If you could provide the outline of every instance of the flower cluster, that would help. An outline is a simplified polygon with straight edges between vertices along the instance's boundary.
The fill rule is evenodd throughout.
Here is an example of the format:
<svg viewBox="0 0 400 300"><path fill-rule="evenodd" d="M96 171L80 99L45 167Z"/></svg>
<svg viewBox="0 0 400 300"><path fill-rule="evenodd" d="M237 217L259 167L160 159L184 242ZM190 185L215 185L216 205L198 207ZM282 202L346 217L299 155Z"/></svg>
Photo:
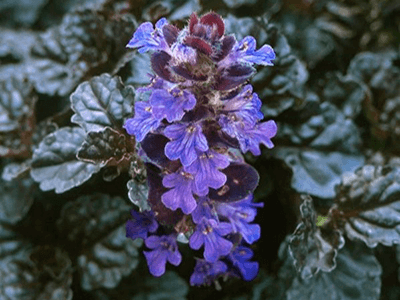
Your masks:
<svg viewBox="0 0 400 300"><path fill-rule="evenodd" d="M267 44L257 50L255 38L248 36L238 42L233 35L225 35L224 21L218 14L211 12L199 17L193 12L186 28L180 30L163 18L156 23L155 28L148 22L140 25L127 46L131 48L137 48L140 53L151 51L151 65L155 74L148 86L137 90L142 100L135 103L135 116L126 122L125 128L140 144L140 151L147 168L149 191L148 201L152 211L132 212L133 219L127 222L127 237L144 239L146 247L151 250L144 252L151 273L155 276L164 274L167 261L174 265L180 264L182 259L176 242L186 240L193 250L203 249L203 259L198 259L191 280L192 285L212 284L219 276L238 276L246 280L252 280L258 273L258 263L250 261L254 253L245 245L252 244L260 238L260 226L252 223L261 204L254 204L252 194L258 183L258 174L254 168L245 163L240 151L260 155L260 143L272 149L271 138L275 136L277 129L274 121L260 122L264 115L260 112L261 102L251 85L246 83L255 73L254 65L271 65L276 53Z"/></svg>

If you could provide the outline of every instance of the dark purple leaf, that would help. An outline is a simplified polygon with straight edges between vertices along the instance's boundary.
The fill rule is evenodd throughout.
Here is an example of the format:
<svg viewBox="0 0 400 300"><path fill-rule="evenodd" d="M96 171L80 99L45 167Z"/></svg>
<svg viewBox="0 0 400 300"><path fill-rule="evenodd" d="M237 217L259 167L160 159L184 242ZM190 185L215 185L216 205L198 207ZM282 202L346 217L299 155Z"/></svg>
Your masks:
<svg viewBox="0 0 400 300"><path fill-rule="evenodd" d="M141 146L148 158L153 162L158 165L162 167L165 167L171 162L165 155L164 149L166 144L170 141L170 140L163 135L159 134L155 134L149 133L146 137L141 143Z"/></svg>
<svg viewBox="0 0 400 300"><path fill-rule="evenodd" d="M134 142L133 137L122 134L107 126L105 129L99 132L89 132L85 140L79 149L77 154L77 158L83 161L91 162L96 164L107 165L116 165L118 166L123 164L122 160L130 160L130 157L134 155Z"/></svg>
<svg viewBox="0 0 400 300"><path fill-rule="evenodd" d="M338 195L335 200L337 205L331 209L330 215L334 222L338 223L349 238L353 240L362 240L368 247L376 247L379 243L388 246L400 243L400 234L398 230L400 223L400 167L388 165L384 167L380 166L366 165L352 173L348 173L342 176L342 181L338 188Z"/></svg>
<svg viewBox="0 0 400 300"><path fill-rule="evenodd" d="M228 201L228 202L240 200L245 198L248 194L253 192L257 186L259 181L259 176L256 170L252 166L245 164L232 163L226 168L220 171L226 175L227 179L226 183L222 187L217 190L211 188L209 195L210 199L220 201Z"/></svg>

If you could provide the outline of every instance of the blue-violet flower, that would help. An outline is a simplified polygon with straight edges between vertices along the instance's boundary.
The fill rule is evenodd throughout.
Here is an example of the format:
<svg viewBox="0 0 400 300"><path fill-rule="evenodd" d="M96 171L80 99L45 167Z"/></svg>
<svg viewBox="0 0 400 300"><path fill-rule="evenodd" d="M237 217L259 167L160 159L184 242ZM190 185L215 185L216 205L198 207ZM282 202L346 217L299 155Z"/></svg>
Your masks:
<svg viewBox="0 0 400 300"><path fill-rule="evenodd" d="M165 272L165 267L167 261L176 266L177 266L181 263L182 257L179 252L177 244L175 235L168 235L156 236L155 235L148 237L145 241L145 245L153 251L143 251L147 261L150 273L154 276L162 276Z"/></svg>

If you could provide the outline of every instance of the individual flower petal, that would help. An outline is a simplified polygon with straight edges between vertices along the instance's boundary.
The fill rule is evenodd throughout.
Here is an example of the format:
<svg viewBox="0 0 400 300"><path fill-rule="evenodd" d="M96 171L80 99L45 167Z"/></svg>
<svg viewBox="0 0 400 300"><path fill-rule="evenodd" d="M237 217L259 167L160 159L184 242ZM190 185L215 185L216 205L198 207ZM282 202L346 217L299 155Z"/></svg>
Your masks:
<svg viewBox="0 0 400 300"><path fill-rule="evenodd" d="M242 89L237 95L230 99L224 101L223 104L222 111L227 112L233 114L236 120L240 120L253 126L260 120L264 117L260 110L261 106L261 101L256 93L252 93L253 89L251 85L245 85Z"/></svg>
<svg viewBox="0 0 400 300"><path fill-rule="evenodd" d="M153 250L155 251L143 251L144 254L147 262L150 273L154 276L158 277L164 274L165 272L166 263L167 259L167 252L159 251Z"/></svg>
<svg viewBox="0 0 400 300"><path fill-rule="evenodd" d="M142 213L136 212L135 210L131 210L131 214L134 220L128 220L126 226L126 237L133 239L139 238L146 239L149 232L153 233L158 229L158 224L154 217L154 213L150 211L146 211Z"/></svg>
<svg viewBox="0 0 400 300"><path fill-rule="evenodd" d="M260 238L260 226L257 224L248 224L253 221L258 211L254 207L259 205L251 203L252 195L243 200L229 203L216 201L215 204L216 210L218 214L228 219L232 226L234 232L240 233L247 243L251 244Z"/></svg>
<svg viewBox="0 0 400 300"><path fill-rule="evenodd" d="M202 127L198 124L174 124L167 127L164 131L165 136L171 139L167 144L165 148L165 153L167 157L171 160L175 160L179 158L183 166L187 166L192 164L196 160L197 156L196 149L200 151L208 151L208 144L206 138L202 132Z"/></svg>
<svg viewBox="0 0 400 300"><path fill-rule="evenodd" d="M253 66L236 63L231 64L233 65L229 65L223 68L219 71L220 75L218 76L215 84L214 89L223 91L232 89L237 87L242 84L252 76L256 71L256 70Z"/></svg>
<svg viewBox="0 0 400 300"><path fill-rule="evenodd" d="M150 273L154 276L158 277L165 273L165 267L167 261L176 266L180 264L182 259L181 255L179 252L177 244L175 235L151 236L145 240L145 245L149 248L154 250L150 251L143 251L146 258Z"/></svg>
<svg viewBox="0 0 400 300"><path fill-rule="evenodd" d="M224 256L230 253L233 246L231 242L221 237L228 234L232 231L231 224L222 222L218 223L216 220L203 218L201 222L196 226L196 231L192 235L189 240L189 244L191 248L197 250L204 244L204 257L207 261L212 262L216 262L220 256Z"/></svg>
<svg viewBox="0 0 400 300"><path fill-rule="evenodd" d="M231 52L223 61L222 60L220 66L231 65L234 63L246 63L251 65L255 64L267 66L267 65L271 66L273 65L272 60L276 58L275 53L271 46L267 45L263 45L259 50L256 50L256 41L254 37L248 36L243 38L240 42L236 43Z"/></svg>
<svg viewBox="0 0 400 300"><path fill-rule="evenodd" d="M193 273L190 278L190 284L193 286L207 285L211 285L216 278L227 272L228 268L226 264L221 261L217 261L213 263L208 262L202 259L197 259L195 268Z"/></svg>
<svg viewBox="0 0 400 300"><path fill-rule="evenodd" d="M230 116L221 115L219 121L223 131L232 137L236 137L239 143L242 152L246 153L249 149L254 155L260 155L261 153L259 146L259 144L263 144L270 149L274 146L270 139L275 136L277 131L277 127L275 122L271 120L266 122L259 123L254 126L251 126L247 123L238 121L229 117Z"/></svg>
<svg viewBox="0 0 400 300"><path fill-rule="evenodd" d="M228 258L232 263L234 267L236 267L244 280L249 281L253 280L257 276L259 268L258 262L252 262L248 261L253 257L253 251L246 247L242 246L238 246L228 257Z"/></svg>
<svg viewBox="0 0 400 300"><path fill-rule="evenodd" d="M153 108L153 114L157 119L161 119L166 118L168 122L178 121L181 120L186 111L193 109L196 104L196 99L193 94L188 91L184 90L184 91L175 88L169 91L161 89L154 90L149 99L149 101Z"/></svg>
<svg viewBox="0 0 400 300"><path fill-rule="evenodd" d="M193 176L191 174L181 171L177 171L179 172L166 175L163 179L163 185L168 188L173 188L162 195L161 201L165 204L164 205L172 210L179 208L186 214L191 214L198 204L193 196L193 192L197 191L196 189Z"/></svg>
<svg viewBox="0 0 400 300"><path fill-rule="evenodd" d="M214 151L210 150L207 152L205 152L199 155L195 161L189 166L185 167L186 171L194 175L197 189L202 191L206 190L208 194L208 188L210 187L214 189L217 189L224 185L227 179L226 175L218 169L223 169L229 166L229 161L227 157Z"/></svg>
<svg viewBox="0 0 400 300"><path fill-rule="evenodd" d="M135 135L137 142L141 142L149 132L158 128L162 120L156 118L152 112L152 106L147 102L141 101L135 103L135 113L134 118L128 119L125 124L124 127L130 135Z"/></svg>
<svg viewBox="0 0 400 300"><path fill-rule="evenodd" d="M146 52L150 50L155 51L160 51L162 50L167 51L168 45L164 37L164 34L162 30L163 26L168 23L166 19L162 17L156 24L155 29L150 22L146 22L140 25L138 29L135 32L132 38L127 45L127 47L132 48L137 48L140 53Z"/></svg>

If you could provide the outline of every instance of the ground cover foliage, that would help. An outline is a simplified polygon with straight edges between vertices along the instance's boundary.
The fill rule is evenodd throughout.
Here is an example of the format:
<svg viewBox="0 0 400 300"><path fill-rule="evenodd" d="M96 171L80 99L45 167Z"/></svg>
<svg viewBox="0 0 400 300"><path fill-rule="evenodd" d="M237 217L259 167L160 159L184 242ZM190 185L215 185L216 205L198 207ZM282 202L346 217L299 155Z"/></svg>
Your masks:
<svg viewBox="0 0 400 300"><path fill-rule="evenodd" d="M398 299L400 295L399 280L400 244L400 46L400 6L396 0L322 0L318 1L248 0L171 0L167 1L131 0L72 0L6 1L0 3L0 258L0 299L202 299L213 298L242 300L321 299ZM154 23L162 17L181 28L194 10L201 15L212 10L224 17L226 33L234 33L238 39L250 35L256 38L258 46L270 44L276 53L273 67L261 68L250 81L261 100L265 120L274 119L279 127L272 150L264 149L258 158L247 153L245 158L261 175L254 195L256 202L263 202L255 221L261 226L261 239L251 247L260 266L259 274L253 281L219 278L216 284L206 287L190 287L189 279L196 262L188 246L180 245L183 261L179 267L168 266L165 274L157 279L150 275L142 252L143 242L126 238L125 225L133 208L140 207L145 210L149 193L145 165L138 155L135 139L124 130L124 122L134 114L133 107L138 98L136 89L149 83L150 57L125 47L140 23L148 21Z"/></svg>

